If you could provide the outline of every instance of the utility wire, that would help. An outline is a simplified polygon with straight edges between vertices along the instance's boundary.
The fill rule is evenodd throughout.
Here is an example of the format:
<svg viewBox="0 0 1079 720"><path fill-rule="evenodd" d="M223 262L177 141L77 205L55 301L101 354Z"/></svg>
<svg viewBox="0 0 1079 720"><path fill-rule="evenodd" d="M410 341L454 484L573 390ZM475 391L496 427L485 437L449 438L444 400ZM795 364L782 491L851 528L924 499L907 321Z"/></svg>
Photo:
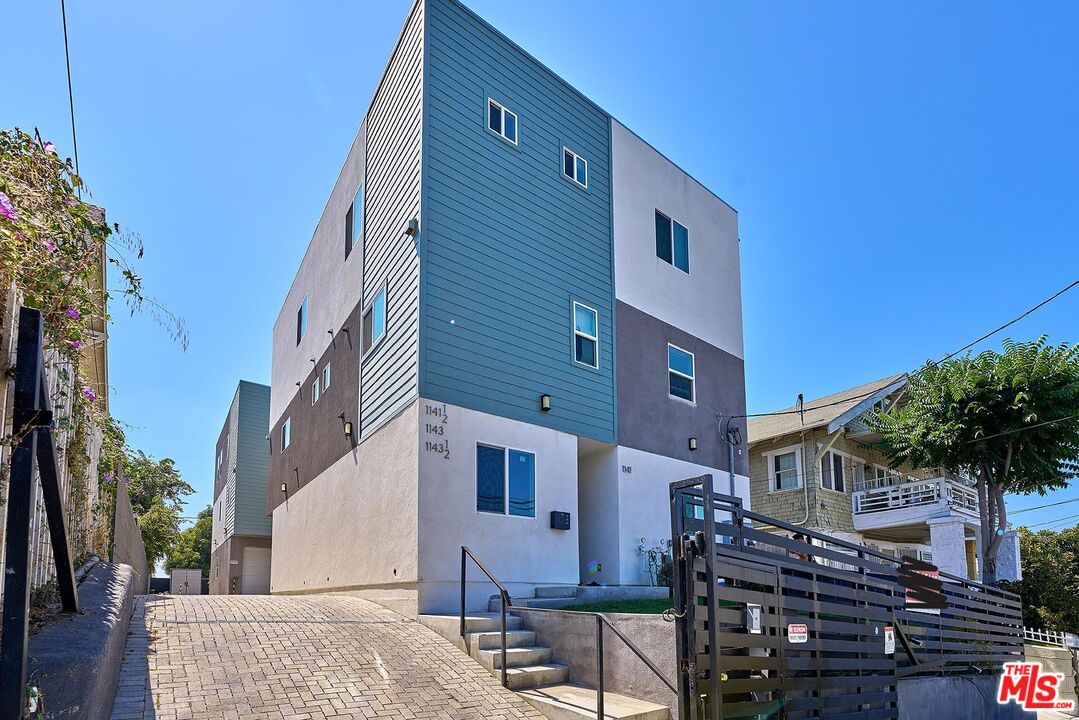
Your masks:
<svg viewBox="0 0 1079 720"><path fill-rule="evenodd" d="M64 39L65 56L66 64L72 137L75 169L76 175L79 175L79 163L77 145L73 96L73 91L67 26L65 0L61 0L61 5Z"/></svg>
<svg viewBox="0 0 1079 720"><path fill-rule="evenodd" d="M1018 322L1079 285L1079 278L1051 296L1009 321L940 359L935 364L942 363L967 350L986 339ZM848 403L853 400L859 400L879 392L880 388L841 400L823 404L803 407L799 409L731 416L732 419L790 415L802 413ZM1049 422L1059 422L1069 418L1061 418ZM916 374L917 370L910 374Z"/></svg>
<svg viewBox="0 0 1079 720"><path fill-rule="evenodd" d="M1023 426L991 435L967 441L967 444L975 443L1018 432L1069 420L1079 418L1079 414L1074 414L1069 416L1053 419Z"/></svg>
<svg viewBox="0 0 1079 720"><path fill-rule="evenodd" d="M1074 514L1076 515L1067 516L1027 525L1025 527L1032 528L1047 525L1054 525L1058 523L1065 522L1072 520L1079 519L1079 514Z"/></svg>
<svg viewBox="0 0 1079 720"><path fill-rule="evenodd" d="M1009 511L1009 515L1019 514L1020 513L1052 507L1070 503L1079 502L1079 497L1069 499L1042 505L1025 508L1013 511Z"/></svg>

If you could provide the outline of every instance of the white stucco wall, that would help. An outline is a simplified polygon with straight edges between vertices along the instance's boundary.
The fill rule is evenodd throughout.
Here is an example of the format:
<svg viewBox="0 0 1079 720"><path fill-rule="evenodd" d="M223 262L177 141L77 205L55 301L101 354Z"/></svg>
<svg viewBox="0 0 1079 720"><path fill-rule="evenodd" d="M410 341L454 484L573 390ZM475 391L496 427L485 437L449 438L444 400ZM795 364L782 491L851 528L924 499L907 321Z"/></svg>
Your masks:
<svg viewBox="0 0 1079 720"><path fill-rule="evenodd" d="M467 545L513 593L527 592L534 584L578 584L577 437L563 432L420 398L419 409L419 563L421 612L453 612L459 605L460 546ZM535 454L536 518L496 515L476 510L476 443L527 451ZM478 581L482 573L470 564L469 596L470 608L486 607L487 598L496 592L494 585ZM550 529L550 511L571 512L571 529L567 531ZM449 448L449 452L426 449L429 442Z"/></svg>
<svg viewBox="0 0 1079 720"><path fill-rule="evenodd" d="M737 215L729 206L617 121L612 120L612 159L615 274L616 298L640 310L679 328L740 358L744 358ZM683 224L689 231L689 276L656 256L655 209Z"/></svg>
<svg viewBox="0 0 1079 720"><path fill-rule="evenodd" d="M618 487L619 491L617 528L611 523L609 531L617 533L619 580L622 585L645 585L650 583L646 567L646 557L637 550L643 537L645 547L665 546L671 535L669 483L711 473L716 492L727 493L729 474L723 471L626 447L618 446L617 451ZM735 475L736 494L743 499L745 508L749 509L749 480L747 476Z"/></svg>
<svg viewBox="0 0 1079 720"><path fill-rule="evenodd" d="M617 525L617 518L619 507L619 474L617 446L599 446L599 449L592 449L581 455L579 463L579 513L580 577L582 582L615 585L620 583L618 534L614 529Z"/></svg>
<svg viewBox="0 0 1079 720"><path fill-rule="evenodd" d="M346 260L344 254L344 232L346 213L364 176L365 168L366 122L358 132L281 308L273 330L270 413L270 427L276 424L296 391L296 382L305 379L311 369L310 358L320 358L333 339L327 330L337 331L361 298L363 269L363 243L354 248ZM307 333L298 346L295 339L297 311L306 294L308 301ZM355 343L360 339L359 327L351 330Z"/></svg>
<svg viewBox="0 0 1079 720"><path fill-rule="evenodd" d="M417 567L417 435L417 411L415 402L382 429L298 491L274 510L271 573L271 593L289 593L325 590L374 589L400 600L411 595L414 602ZM399 602L393 606L406 612L411 609Z"/></svg>

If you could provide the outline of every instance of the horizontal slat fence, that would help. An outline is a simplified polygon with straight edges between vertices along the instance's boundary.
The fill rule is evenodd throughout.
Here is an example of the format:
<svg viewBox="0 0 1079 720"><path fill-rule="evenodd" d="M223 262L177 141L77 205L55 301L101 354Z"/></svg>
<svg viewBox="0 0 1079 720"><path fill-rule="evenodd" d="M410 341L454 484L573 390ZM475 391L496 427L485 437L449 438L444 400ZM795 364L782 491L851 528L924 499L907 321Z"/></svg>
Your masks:
<svg viewBox="0 0 1079 720"><path fill-rule="evenodd" d="M947 607L939 611L906 609L906 590L899 582L900 559L743 509L739 499L712 493L710 476L672 484L672 524L676 549L676 609L685 614L679 621L679 651L683 670L683 718L746 718L780 712L790 719L897 718L897 678L909 675L998 671L1003 662L1023 659L1023 631L1019 596L941 572ZM749 632L749 608L760 608L760 633ZM806 625L805 641L792 643L791 625ZM894 651L886 654L886 634L894 632Z"/></svg>

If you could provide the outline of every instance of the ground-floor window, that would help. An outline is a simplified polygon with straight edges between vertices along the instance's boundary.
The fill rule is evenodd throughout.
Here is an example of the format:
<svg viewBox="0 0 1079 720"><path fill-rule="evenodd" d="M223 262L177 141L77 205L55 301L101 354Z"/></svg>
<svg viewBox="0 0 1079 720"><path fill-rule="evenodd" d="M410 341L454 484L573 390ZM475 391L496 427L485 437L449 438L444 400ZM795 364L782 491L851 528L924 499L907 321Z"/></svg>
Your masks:
<svg viewBox="0 0 1079 720"><path fill-rule="evenodd" d="M477 444L477 510L481 512L528 517L535 517L535 454L524 451L481 444Z"/></svg>

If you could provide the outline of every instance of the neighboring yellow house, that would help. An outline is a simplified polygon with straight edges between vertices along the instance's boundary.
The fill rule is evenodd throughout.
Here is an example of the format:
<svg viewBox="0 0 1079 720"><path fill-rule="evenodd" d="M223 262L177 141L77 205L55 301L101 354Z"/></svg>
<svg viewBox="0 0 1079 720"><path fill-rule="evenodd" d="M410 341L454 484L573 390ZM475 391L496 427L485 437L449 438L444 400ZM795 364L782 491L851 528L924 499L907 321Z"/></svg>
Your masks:
<svg viewBox="0 0 1079 720"><path fill-rule="evenodd" d="M865 423L866 411L888 408L901 401L908 376L899 374L786 408L777 414L751 419L747 425L752 510L794 524L877 549L897 557L915 557L936 564L942 571L977 580L980 537L977 491L971 482L936 469L902 467L892 470L881 453L869 446L880 438ZM1007 534L998 559L999 579L1014 579L1019 573L1018 543L1012 532Z"/></svg>

